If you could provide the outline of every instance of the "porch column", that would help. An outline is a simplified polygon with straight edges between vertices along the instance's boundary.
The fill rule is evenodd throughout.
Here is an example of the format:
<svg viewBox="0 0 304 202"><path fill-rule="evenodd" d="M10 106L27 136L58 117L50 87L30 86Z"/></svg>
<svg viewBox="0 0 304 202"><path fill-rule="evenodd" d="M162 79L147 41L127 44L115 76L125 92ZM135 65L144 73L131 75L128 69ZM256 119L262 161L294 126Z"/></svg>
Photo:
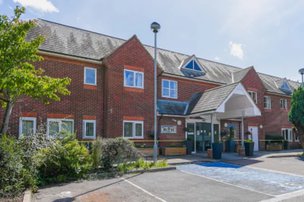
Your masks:
<svg viewBox="0 0 304 202"><path fill-rule="evenodd" d="M244 147L244 111L242 112L241 123L241 145L243 149Z"/></svg>
<svg viewBox="0 0 304 202"><path fill-rule="evenodd" d="M194 124L194 153L196 153L196 140L197 134L196 121Z"/></svg>
<svg viewBox="0 0 304 202"><path fill-rule="evenodd" d="M218 136L218 140L220 143L221 139L221 119L218 119L219 125Z"/></svg>
<svg viewBox="0 0 304 202"><path fill-rule="evenodd" d="M214 143L214 131L213 118L213 114L210 115L211 121L211 143Z"/></svg>

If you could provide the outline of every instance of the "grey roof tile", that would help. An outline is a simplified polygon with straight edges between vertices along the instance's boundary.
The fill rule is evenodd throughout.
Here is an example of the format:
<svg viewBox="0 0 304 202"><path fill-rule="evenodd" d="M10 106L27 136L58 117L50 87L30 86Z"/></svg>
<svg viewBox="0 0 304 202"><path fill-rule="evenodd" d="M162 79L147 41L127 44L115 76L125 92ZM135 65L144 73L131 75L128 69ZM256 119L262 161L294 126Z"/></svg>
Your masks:
<svg viewBox="0 0 304 202"><path fill-rule="evenodd" d="M123 44L126 40L113 37L94 32L89 31L39 19L37 19L37 26L31 30L28 36L29 39L42 34L46 39L44 43L40 46L40 50L51 52L96 60L100 60L110 54ZM206 72L206 75L196 75L195 79L198 79L225 84L229 84L241 80L248 70L225 64L200 58L197 58L199 62ZM168 50L162 49L158 49L158 65L162 68L165 73L181 76L185 76L185 72L180 69L182 62L187 60L191 56ZM285 94L276 86L276 80L281 79L281 78L264 74L258 73L266 89L271 92ZM153 47L146 45L144 46L153 58L154 55L154 51ZM297 82L288 80L289 84L294 89L301 85ZM234 82L232 79L232 74L235 78ZM190 76L190 74L186 74L186 76Z"/></svg>
<svg viewBox="0 0 304 202"><path fill-rule="evenodd" d="M193 109L191 113L192 114L200 113L205 112L216 110L229 95L235 88L239 83L234 83L228 85L222 86L208 90L205 91Z"/></svg>

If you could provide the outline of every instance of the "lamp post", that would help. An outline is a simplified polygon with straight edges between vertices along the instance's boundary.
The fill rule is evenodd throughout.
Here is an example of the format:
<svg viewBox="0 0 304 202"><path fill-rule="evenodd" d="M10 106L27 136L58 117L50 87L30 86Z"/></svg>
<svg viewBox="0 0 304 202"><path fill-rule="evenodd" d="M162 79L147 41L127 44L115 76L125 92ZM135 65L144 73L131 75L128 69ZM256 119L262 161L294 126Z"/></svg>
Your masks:
<svg viewBox="0 0 304 202"><path fill-rule="evenodd" d="M157 161L157 157L158 151L157 153L158 148L157 143L157 35L158 31L160 28L160 24L156 22L154 22L151 24L151 28L154 34L154 137L153 156L153 161L155 162Z"/></svg>
<svg viewBox="0 0 304 202"><path fill-rule="evenodd" d="M302 77L302 81L301 85L303 88L303 78L304 72L304 68L301 68L301 70L300 68L298 72L300 73Z"/></svg>

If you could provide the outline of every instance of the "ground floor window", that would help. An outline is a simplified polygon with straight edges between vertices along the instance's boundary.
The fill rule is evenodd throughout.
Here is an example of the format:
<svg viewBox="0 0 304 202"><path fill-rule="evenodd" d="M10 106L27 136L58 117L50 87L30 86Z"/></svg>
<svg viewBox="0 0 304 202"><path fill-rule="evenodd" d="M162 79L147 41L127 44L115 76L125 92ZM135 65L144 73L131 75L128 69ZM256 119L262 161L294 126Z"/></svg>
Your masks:
<svg viewBox="0 0 304 202"><path fill-rule="evenodd" d="M20 137L24 135L27 136L35 133L36 131L36 118L34 117L20 117L19 122L19 135Z"/></svg>
<svg viewBox="0 0 304 202"><path fill-rule="evenodd" d="M124 121L123 124L123 137L128 138L143 138L143 121Z"/></svg>
<svg viewBox="0 0 304 202"><path fill-rule="evenodd" d="M285 140L289 142L292 142L292 137L293 139L292 133L292 129L290 128L283 128L281 129L282 135L284 137L284 141Z"/></svg>
<svg viewBox="0 0 304 202"><path fill-rule="evenodd" d="M94 120L83 120L83 138L87 138L94 139L96 138L96 121Z"/></svg>
<svg viewBox="0 0 304 202"><path fill-rule="evenodd" d="M54 137L57 135L59 135L66 132L69 133L73 133L74 131L74 120L70 119L48 119L47 122L47 133L49 137Z"/></svg>

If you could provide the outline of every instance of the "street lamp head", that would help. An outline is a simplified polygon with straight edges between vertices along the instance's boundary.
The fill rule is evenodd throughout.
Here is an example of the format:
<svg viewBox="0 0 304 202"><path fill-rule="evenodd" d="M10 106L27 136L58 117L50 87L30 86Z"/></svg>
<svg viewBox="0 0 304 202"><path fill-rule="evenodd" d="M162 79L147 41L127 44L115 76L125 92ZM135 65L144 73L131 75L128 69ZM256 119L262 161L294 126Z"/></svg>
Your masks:
<svg viewBox="0 0 304 202"><path fill-rule="evenodd" d="M154 33L157 33L160 28L160 24L156 22L154 22L151 24L151 28Z"/></svg>
<svg viewBox="0 0 304 202"><path fill-rule="evenodd" d="M304 74L304 68L301 68L301 70L300 68L298 72L302 75Z"/></svg>

